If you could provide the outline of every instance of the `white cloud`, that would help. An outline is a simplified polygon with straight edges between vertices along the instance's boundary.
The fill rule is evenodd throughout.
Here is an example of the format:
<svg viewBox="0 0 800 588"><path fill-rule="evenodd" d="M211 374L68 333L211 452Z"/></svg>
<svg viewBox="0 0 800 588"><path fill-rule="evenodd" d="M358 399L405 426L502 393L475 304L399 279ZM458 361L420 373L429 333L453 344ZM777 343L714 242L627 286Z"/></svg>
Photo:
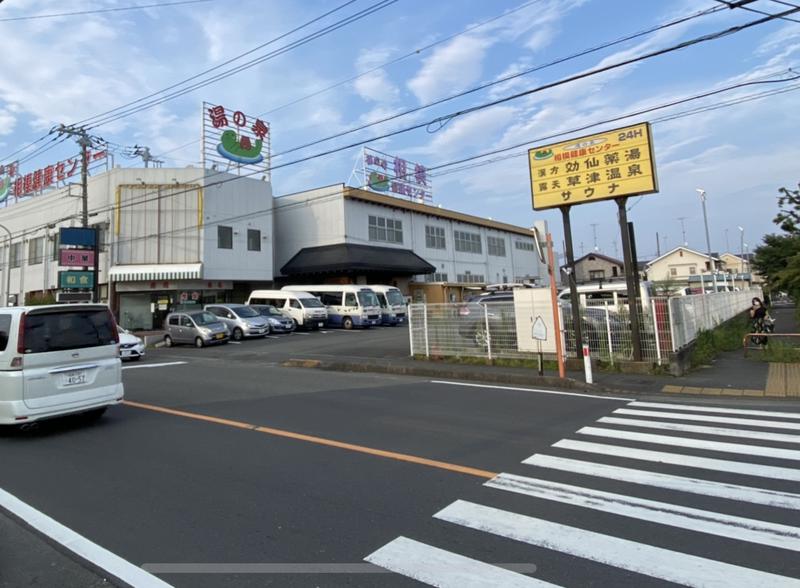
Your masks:
<svg viewBox="0 0 800 588"><path fill-rule="evenodd" d="M369 72L355 80L354 89L361 98L368 101L384 103L396 101L400 93L398 87L391 82L385 70L381 69L370 71L390 59L391 53L390 49L363 49L356 63L357 71L362 72Z"/></svg>
<svg viewBox="0 0 800 588"><path fill-rule="evenodd" d="M491 41L479 36L468 35L457 38L436 50L431 56L424 60L422 67L415 77L410 80L407 85L422 104L467 88L479 80L483 69L483 60L487 50L491 45Z"/></svg>
<svg viewBox="0 0 800 588"><path fill-rule="evenodd" d="M480 111L455 119L435 134L426 151L437 156L445 156L458 150L478 146L483 147L489 144L494 136L507 126L517 113L513 107L500 106L489 109Z"/></svg>

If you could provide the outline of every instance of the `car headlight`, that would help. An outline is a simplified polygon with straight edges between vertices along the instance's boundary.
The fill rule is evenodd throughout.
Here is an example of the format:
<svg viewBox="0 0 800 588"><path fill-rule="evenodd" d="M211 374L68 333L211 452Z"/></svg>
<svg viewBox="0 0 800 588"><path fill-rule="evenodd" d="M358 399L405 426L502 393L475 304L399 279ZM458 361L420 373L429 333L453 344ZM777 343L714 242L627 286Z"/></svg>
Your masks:
<svg viewBox="0 0 800 588"><path fill-rule="evenodd" d="M278 321L280 320L274 318L270 318L268 322L272 325L275 326L279 326L281 325L281 321Z"/></svg>
<svg viewBox="0 0 800 588"><path fill-rule="evenodd" d="M200 327L199 330L202 334L209 335L211 332L212 331L208 328L204 327Z"/></svg>

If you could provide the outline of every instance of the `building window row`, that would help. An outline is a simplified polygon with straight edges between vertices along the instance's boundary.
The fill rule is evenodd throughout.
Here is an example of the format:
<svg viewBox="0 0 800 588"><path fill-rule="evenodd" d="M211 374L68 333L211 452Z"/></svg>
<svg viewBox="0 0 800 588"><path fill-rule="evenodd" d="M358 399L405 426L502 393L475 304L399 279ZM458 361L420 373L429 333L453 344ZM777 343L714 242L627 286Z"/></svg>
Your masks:
<svg viewBox="0 0 800 588"><path fill-rule="evenodd" d="M445 229L441 227L426 225L425 229L426 239L426 247L430 249L438 249L442 250L446 249L445 233Z"/></svg>
<svg viewBox="0 0 800 588"><path fill-rule="evenodd" d="M479 274L473 274L469 271L464 272L466 273L461 274L457 274L457 283L485 283L485 279L483 275Z"/></svg>
<svg viewBox="0 0 800 588"><path fill-rule="evenodd" d="M534 251L535 247L534 243L526 241L516 240L515 243L515 248L519 250L530 251Z"/></svg>
<svg viewBox="0 0 800 588"><path fill-rule="evenodd" d="M482 254L482 246L480 234L463 231L454 231L455 251Z"/></svg>
<svg viewBox="0 0 800 588"><path fill-rule="evenodd" d="M392 219L370 215L368 221L368 232L370 241L394 243L403 244L403 232L401 220Z"/></svg>
<svg viewBox="0 0 800 588"><path fill-rule="evenodd" d="M220 249L233 249L233 227L218 225L217 230L217 247ZM247 229L247 251L261 251L261 231L254 229Z"/></svg>
<svg viewBox="0 0 800 588"><path fill-rule="evenodd" d="M487 236L487 247L489 255L493 256L506 257L505 239L498 237Z"/></svg>

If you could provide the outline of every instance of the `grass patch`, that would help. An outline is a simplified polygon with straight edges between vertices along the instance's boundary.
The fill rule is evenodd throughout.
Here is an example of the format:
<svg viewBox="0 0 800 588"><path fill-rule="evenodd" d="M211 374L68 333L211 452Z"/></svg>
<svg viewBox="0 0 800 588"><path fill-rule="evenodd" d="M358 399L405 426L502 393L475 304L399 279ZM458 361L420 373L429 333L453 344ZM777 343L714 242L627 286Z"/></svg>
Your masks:
<svg viewBox="0 0 800 588"><path fill-rule="evenodd" d="M538 360L526 358L497 358L490 360L486 358L467 356L451 356L445 357L435 356L427 357L424 355L415 355L413 359L436 361L465 365L489 365L503 367L538 369ZM558 372L558 365L556 361L552 360L543 360L543 369L546 371L553 371Z"/></svg>
<svg viewBox="0 0 800 588"><path fill-rule="evenodd" d="M767 362L790 363L800 363L800 348L783 341L773 340L762 350L753 354L753 358Z"/></svg>
<svg viewBox="0 0 800 588"><path fill-rule="evenodd" d="M690 360L693 367L710 363L720 352L733 351L741 348L744 335L750 331L750 320L748 315L744 314L730 320L710 331L701 331L696 339Z"/></svg>

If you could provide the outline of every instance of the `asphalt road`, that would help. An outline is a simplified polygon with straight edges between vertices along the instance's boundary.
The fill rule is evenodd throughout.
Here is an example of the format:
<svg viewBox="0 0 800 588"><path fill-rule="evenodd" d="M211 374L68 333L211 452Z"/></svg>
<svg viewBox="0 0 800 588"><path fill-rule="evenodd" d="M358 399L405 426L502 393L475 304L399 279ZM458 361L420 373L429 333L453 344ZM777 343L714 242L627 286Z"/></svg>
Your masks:
<svg viewBox="0 0 800 588"><path fill-rule="evenodd" d="M278 367L270 359L274 339L216 348L159 350L124 372L128 404L113 408L96 425L77 419L49 423L35 434L4 432L0 438L0 487L90 540L176 586L417 586L415 577L442 586L533 585L534 579L564 586L663 586L675 583L761 586L800 585L800 472L797 468L800 414L783 405L765 404L766 415L718 412L726 404L656 407L630 405L628 400L437 383L418 378L336 373ZM359 333L296 335L279 343L317 347L313 352L336 354L340 345L352 350ZM0 548L0 578L22 562ZM381 353L375 341L362 348L364 353ZM380 567L364 566L365 557Z"/></svg>

